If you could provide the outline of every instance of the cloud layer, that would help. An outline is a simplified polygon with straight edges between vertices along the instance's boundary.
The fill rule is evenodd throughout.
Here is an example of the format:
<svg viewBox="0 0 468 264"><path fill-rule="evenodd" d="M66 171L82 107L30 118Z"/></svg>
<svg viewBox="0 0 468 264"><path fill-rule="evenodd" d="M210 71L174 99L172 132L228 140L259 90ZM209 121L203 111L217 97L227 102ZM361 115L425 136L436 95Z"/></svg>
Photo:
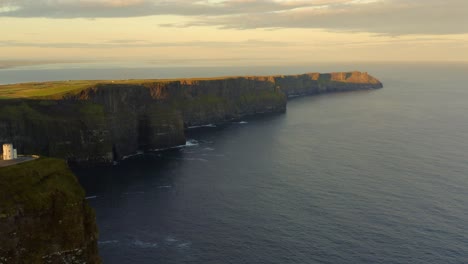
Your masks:
<svg viewBox="0 0 468 264"><path fill-rule="evenodd" d="M464 0L317 0L202 0L195 1L188 0L3 0L0 4L0 17L36 17L59 18L84 18L129 17L167 15L176 15L185 17L184 23L161 23L162 26L180 27L207 26L241 29L270 28L320 28L332 31L351 31L370 32L395 35L408 34L451 34L468 33L468 1Z"/></svg>
<svg viewBox="0 0 468 264"><path fill-rule="evenodd" d="M221 47L251 48L266 47L289 47L295 45L295 43L291 42L268 41L251 39L252 40L231 42L227 41L195 41L173 42L154 42L143 40L132 40L122 39L120 40L116 40L99 43L69 42L45 42L41 43L37 42L24 42L12 40L0 40L0 47L24 47L47 48L62 48L98 49L105 48L103 49L122 48L147 48L170 47L206 47L210 48Z"/></svg>

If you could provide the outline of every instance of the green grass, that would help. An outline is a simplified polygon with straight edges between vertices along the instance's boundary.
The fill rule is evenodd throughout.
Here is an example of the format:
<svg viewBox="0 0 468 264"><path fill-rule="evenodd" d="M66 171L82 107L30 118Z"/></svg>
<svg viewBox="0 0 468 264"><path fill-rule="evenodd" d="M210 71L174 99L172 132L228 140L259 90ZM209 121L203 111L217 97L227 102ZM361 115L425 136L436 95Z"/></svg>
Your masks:
<svg viewBox="0 0 468 264"><path fill-rule="evenodd" d="M145 79L115 80L116 81L106 80L93 80L71 81L40 82L23 83L3 85L0 85L0 99L16 99L21 98L36 99L34 98L41 99L45 98L52 99L61 99L62 96L68 93L76 93L84 89L89 88L98 84L124 84L143 85L154 82L165 83L175 81L188 81L213 80L222 79L220 78L206 78L204 79L161 79L157 80Z"/></svg>
<svg viewBox="0 0 468 264"><path fill-rule="evenodd" d="M84 89L100 84L124 84L143 85L156 82L161 83L180 81L188 84L199 81L210 81L228 79L244 78L251 79L253 78L262 80L268 77L281 77L278 75L273 76L230 76L207 78L191 78L169 79L145 79L113 80L79 80L63 81L41 82L20 83L16 84L0 85L0 99L30 98L34 99L37 98L60 99L64 94L71 93L76 93ZM329 80L329 76L325 77L321 75L321 81ZM289 75L283 77L291 77L298 76L300 75Z"/></svg>
<svg viewBox="0 0 468 264"><path fill-rule="evenodd" d="M64 193L71 200L81 201L84 196L84 192L78 183L76 178L70 170L64 160L49 158L40 158L36 160L7 167L0 168L0 219L7 217L14 213L19 208L28 212L40 211L50 207L52 194L57 192Z"/></svg>
<svg viewBox="0 0 468 264"><path fill-rule="evenodd" d="M74 259L73 263L101 263L97 254L97 234L94 211L86 204L84 191L64 160L49 158L41 158L36 160L7 167L0 168L0 226L5 229L0 230L0 263L17 263L18 259L23 263L61 263L65 260ZM78 254L75 249L83 249L83 254ZM55 252L66 252L59 256L53 255Z"/></svg>
<svg viewBox="0 0 468 264"><path fill-rule="evenodd" d="M66 81L46 82L42 82L20 83L16 84L0 85L0 99L30 98L43 98L60 99L62 95L69 93L74 93L93 86L97 84L105 84L109 83L116 84L138 84L150 81L148 80L121 80L117 81L101 80L82 80L80 81Z"/></svg>
<svg viewBox="0 0 468 264"><path fill-rule="evenodd" d="M24 98L39 97L44 97L53 95L62 94L76 90L82 89L87 87L93 84L93 81L72 81L68 82L54 82L32 83L25 83L6 85L0 85L0 99Z"/></svg>

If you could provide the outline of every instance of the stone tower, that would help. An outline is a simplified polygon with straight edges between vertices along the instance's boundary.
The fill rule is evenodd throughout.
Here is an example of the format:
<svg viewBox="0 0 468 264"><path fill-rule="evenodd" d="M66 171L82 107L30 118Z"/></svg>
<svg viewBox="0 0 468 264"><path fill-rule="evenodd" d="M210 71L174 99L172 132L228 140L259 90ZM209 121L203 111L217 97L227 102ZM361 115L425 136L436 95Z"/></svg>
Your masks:
<svg viewBox="0 0 468 264"><path fill-rule="evenodd" d="M3 160L13 160L14 158L14 152L13 145L11 144L3 144Z"/></svg>

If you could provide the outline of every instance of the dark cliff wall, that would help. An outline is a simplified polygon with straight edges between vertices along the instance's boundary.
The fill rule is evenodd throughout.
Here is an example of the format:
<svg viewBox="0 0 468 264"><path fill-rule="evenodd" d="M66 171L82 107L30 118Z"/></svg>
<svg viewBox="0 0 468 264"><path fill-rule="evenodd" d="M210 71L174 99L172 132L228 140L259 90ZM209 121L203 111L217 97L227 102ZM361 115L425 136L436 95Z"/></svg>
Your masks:
<svg viewBox="0 0 468 264"><path fill-rule="evenodd" d="M106 148L110 156L117 160L141 150L142 151L185 144L184 128L181 114L179 110L164 102L157 100L151 94L151 90L141 85L103 84L99 84L72 95L65 95L64 100L71 104L90 104L102 107L103 117L105 121L105 141L112 142Z"/></svg>
<svg viewBox="0 0 468 264"><path fill-rule="evenodd" d="M18 149L19 153L34 154L65 158L71 160L87 161L92 163L101 162L107 162L112 160L112 147L106 117L102 106L88 102L72 103L66 101L54 100L2 100L0 104L0 142L13 142Z"/></svg>
<svg viewBox="0 0 468 264"><path fill-rule="evenodd" d="M206 79L194 79L146 81L127 83L103 83L94 85L76 92L49 99L1 100L0 105L0 142L13 142L18 148L20 153L39 154L64 158L77 164L109 162L121 159L136 152L170 147L185 144L184 128L201 125L221 123L251 115L285 111L287 97L330 92L380 88L382 84L376 79L366 73L356 72L321 74L315 73L286 76L245 77L233 77Z"/></svg>
<svg viewBox="0 0 468 264"><path fill-rule="evenodd" d="M186 80L174 82L166 84L159 83L147 84L158 99L166 101L181 111L183 120L186 127L194 126L212 123L220 123L250 115L272 112L284 112L286 108L286 97L276 89L273 82L261 77L239 77L214 80Z"/></svg>
<svg viewBox="0 0 468 264"><path fill-rule="evenodd" d="M0 168L0 263L95 263L100 263L97 245L97 230L94 213L85 200L84 192L64 161L55 159L41 158L42 159L8 167Z"/></svg>
<svg viewBox="0 0 468 264"><path fill-rule="evenodd" d="M105 106L106 112L136 112L148 115L155 113L154 109L148 109L148 107L158 107L160 113L172 113L175 118L182 118L183 124L187 127L211 123L219 123L249 115L270 112L284 112L286 107L286 97L280 90L276 88L273 77L237 77L231 78L204 80L191 80L146 82L137 85L103 84L84 90L77 94L67 96L68 99L77 100L88 100Z"/></svg>

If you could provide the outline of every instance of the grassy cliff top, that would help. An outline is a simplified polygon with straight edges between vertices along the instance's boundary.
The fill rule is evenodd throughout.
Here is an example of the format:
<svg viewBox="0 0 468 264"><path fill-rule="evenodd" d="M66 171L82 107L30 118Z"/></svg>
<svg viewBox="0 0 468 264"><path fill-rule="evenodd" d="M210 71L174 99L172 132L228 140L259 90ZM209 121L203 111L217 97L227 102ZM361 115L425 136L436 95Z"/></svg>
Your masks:
<svg viewBox="0 0 468 264"><path fill-rule="evenodd" d="M70 92L82 90L99 83L112 83L112 81L92 80L83 80L81 81L62 81L44 82L40 82L20 83L16 84L0 85L0 99L30 98L41 97L46 97L56 95L61 95ZM126 81L117 81L120 83L124 83Z"/></svg>
<svg viewBox="0 0 468 264"><path fill-rule="evenodd" d="M310 73L299 75L283 75L261 76L227 76L207 78L189 78L167 79L140 79L118 80L80 80L60 81L40 82L20 83L16 84L0 85L0 99L37 98L42 98L46 97L59 98L64 94L78 92L82 90L98 84L124 84L141 85L147 83L161 82L160 83L179 81L188 84L199 81L211 81L233 79L239 78L254 79L265 81L272 80L272 78L297 77L302 76L307 76L315 80L322 79L322 77L327 77L327 81L350 82L364 83L369 82L374 83L379 81L366 73L355 72L342 72L326 74Z"/></svg>
<svg viewBox="0 0 468 264"><path fill-rule="evenodd" d="M69 197L80 201L84 198L84 193L68 166L64 160L49 158L40 158L33 161L22 163L16 165L0 168L0 218L8 216L20 208L26 211L40 211L45 208L50 207L50 198L52 193L57 192L65 193Z"/></svg>

